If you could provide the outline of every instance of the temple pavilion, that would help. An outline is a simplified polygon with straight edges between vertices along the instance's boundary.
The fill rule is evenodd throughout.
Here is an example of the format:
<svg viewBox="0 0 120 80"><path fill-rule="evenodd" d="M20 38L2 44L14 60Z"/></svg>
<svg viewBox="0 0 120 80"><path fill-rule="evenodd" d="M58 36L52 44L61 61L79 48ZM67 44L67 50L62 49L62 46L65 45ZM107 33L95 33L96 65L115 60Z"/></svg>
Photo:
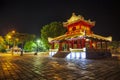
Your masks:
<svg viewBox="0 0 120 80"><path fill-rule="evenodd" d="M112 41L112 37L111 36L107 37L102 36L100 35L94 34L92 30L90 29L95 26L95 21L91 21L89 18L89 20L85 20L83 16L79 15L78 16L73 13L71 17L66 21L68 22L63 22L63 25L66 29L67 27L67 32L63 35L53 38L48 38L49 43L51 44L50 55L55 57L59 57L76 58L97 58L110 57L111 55L111 54L108 48L108 43ZM59 47L55 47L56 43L58 46Z"/></svg>

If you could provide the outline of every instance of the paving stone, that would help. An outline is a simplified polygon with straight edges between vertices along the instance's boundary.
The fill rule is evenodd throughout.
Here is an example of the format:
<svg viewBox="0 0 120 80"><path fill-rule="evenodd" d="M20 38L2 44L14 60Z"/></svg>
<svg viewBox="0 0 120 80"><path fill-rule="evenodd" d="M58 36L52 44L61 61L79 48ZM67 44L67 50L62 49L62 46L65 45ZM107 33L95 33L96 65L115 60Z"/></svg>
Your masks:
<svg viewBox="0 0 120 80"><path fill-rule="evenodd" d="M0 80L120 80L120 62L119 58L117 59L100 59L96 60L88 59L78 59L76 60L72 59L54 58L49 57L45 57L38 55L37 56L31 55L26 55L22 56L16 55L5 55L1 53L0 54L2 54L0 57Z"/></svg>

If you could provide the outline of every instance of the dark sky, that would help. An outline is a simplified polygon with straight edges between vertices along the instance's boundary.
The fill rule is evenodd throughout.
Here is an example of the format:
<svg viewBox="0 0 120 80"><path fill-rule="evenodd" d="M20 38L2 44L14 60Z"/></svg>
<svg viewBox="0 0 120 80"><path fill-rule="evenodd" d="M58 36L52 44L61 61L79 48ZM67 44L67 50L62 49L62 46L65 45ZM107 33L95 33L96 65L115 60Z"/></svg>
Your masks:
<svg viewBox="0 0 120 80"><path fill-rule="evenodd" d="M114 0L42 0L23 0L25 1L19 0L4 0L0 2L0 35L4 35L9 31L13 29L14 29L19 32L34 34L38 35L39 37L40 33L40 30L42 27L43 26L50 23L50 22L57 21L64 22L71 17L72 13L75 12L77 16L78 15L81 15L85 17L85 19L90 19L94 21L96 21L96 25L92 29L94 33L104 36L113 36L113 40L120 40L120 28L119 30L120 24L119 20L120 18L120 14L119 3L118 3Z"/></svg>

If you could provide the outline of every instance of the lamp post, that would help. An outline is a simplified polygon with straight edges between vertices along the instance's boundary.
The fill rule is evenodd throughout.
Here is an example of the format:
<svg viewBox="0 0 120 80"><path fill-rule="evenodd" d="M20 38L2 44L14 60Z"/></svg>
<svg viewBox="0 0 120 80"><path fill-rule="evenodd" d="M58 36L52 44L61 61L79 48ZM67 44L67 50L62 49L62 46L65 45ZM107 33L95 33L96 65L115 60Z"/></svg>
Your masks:
<svg viewBox="0 0 120 80"><path fill-rule="evenodd" d="M14 37L15 33L15 30L14 30L10 33L12 33L12 37L11 35L13 43L12 52L12 56L13 54L13 53L15 45L15 35Z"/></svg>
<svg viewBox="0 0 120 80"><path fill-rule="evenodd" d="M11 37L12 36L8 35L8 50L10 47L10 41Z"/></svg>
<svg viewBox="0 0 120 80"><path fill-rule="evenodd" d="M15 46L15 38L14 34L15 36L15 31L13 29L12 33L13 39L13 49Z"/></svg>
<svg viewBox="0 0 120 80"><path fill-rule="evenodd" d="M15 30L13 30L12 32L14 35L15 31Z"/></svg>
<svg viewBox="0 0 120 80"><path fill-rule="evenodd" d="M36 43L37 49L34 55L37 55L39 51L39 46L40 40L37 40Z"/></svg>

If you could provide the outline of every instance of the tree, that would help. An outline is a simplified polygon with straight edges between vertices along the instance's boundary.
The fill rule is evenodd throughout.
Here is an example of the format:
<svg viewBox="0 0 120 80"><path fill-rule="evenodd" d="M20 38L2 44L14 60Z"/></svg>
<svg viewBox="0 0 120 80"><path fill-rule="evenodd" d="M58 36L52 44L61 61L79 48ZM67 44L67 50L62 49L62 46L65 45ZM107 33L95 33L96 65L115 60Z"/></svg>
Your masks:
<svg viewBox="0 0 120 80"><path fill-rule="evenodd" d="M22 57L23 53L23 50L24 44L28 41L34 40L36 36L35 35L31 35L26 33L18 33L17 35L16 33L16 38L18 38L20 45L21 43L21 50L22 48L20 56L21 55Z"/></svg>
<svg viewBox="0 0 120 80"><path fill-rule="evenodd" d="M6 48L4 39L1 35L0 38L0 51L3 52L4 52Z"/></svg>
<svg viewBox="0 0 120 80"><path fill-rule="evenodd" d="M27 41L24 46L24 50L27 51L31 51L29 52L33 51L37 51L38 48L38 51L45 51L45 48L43 42L42 43L41 39L36 39L38 40L31 41Z"/></svg>
<svg viewBox="0 0 120 80"><path fill-rule="evenodd" d="M35 45L34 41L27 41L24 46L24 50L27 51L32 52L30 51L35 51L36 49L36 43Z"/></svg>
<svg viewBox="0 0 120 80"><path fill-rule="evenodd" d="M11 31L9 32L5 35L5 39L6 45L10 45L8 46L12 45L10 46L16 45L18 44L15 44L17 40L16 35L17 34L19 34L14 31Z"/></svg>
<svg viewBox="0 0 120 80"><path fill-rule="evenodd" d="M21 52L21 56L23 53L23 49L24 45L27 41L31 41L35 39L36 36L35 35L31 35L26 33L19 33L15 36L18 38L19 42L21 45L22 51Z"/></svg>
<svg viewBox="0 0 120 80"><path fill-rule="evenodd" d="M111 41L113 42L109 43L109 49L110 49L112 53L116 53L119 52L120 45L120 41Z"/></svg>
<svg viewBox="0 0 120 80"><path fill-rule="evenodd" d="M113 42L109 43L109 47L110 45L111 47L116 49L116 47L117 49L120 45L119 46L120 42L118 41L111 41Z"/></svg>
<svg viewBox="0 0 120 80"><path fill-rule="evenodd" d="M24 45L27 41L31 41L35 39L37 37L33 34L21 33L13 31L9 31L11 32L8 32L8 35L7 33L5 37L6 43L7 45L11 45L14 49L14 47L19 45L20 46L21 46L22 51L21 52L21 56L23 53L23 49Z"/></svg>
<svg viewBox="0 0 120 80"><path fill-rule="evenodd" d="M61 22L51 22L51 23L44 26L43 27L41 30L41 38L47 50L48 49L49 49L48 37L52 37L52 38L62 35L66 32L66 28L64 28Z"/></svg>
<svg viewBox="0 0 120 80"><path fill-rule="evenodd" d="M22 44L27 41L34 40L36 36L33 34L21 33L13 31L8 32L5 36L6 45L7 44L14 46L17 46L18 44Z"/></svg>

